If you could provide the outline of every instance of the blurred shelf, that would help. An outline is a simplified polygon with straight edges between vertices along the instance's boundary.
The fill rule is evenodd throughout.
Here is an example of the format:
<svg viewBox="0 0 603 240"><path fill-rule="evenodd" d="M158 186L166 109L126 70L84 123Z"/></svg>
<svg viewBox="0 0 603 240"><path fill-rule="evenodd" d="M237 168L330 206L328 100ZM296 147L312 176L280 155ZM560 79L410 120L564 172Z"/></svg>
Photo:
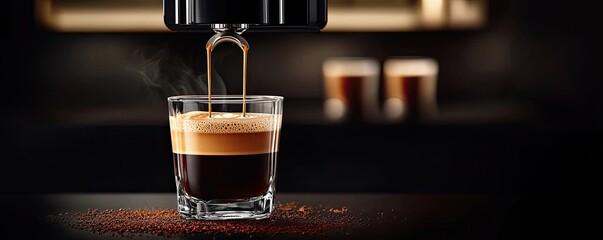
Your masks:
<svg viewBox="0 0 603 240"><path fill-rule="evenodd" d="M487 0L423 0L419 1L411 0L331 0L328 4L328 24L323 30L329 32L384 32L465 29L478 29L484 26L487 20ZM94 1L66 0L36 0L36 17L40 25L52 31L65 32L169 32L163 21L163 6L161 0L134 0L124 1L116 0Z"/></svg>

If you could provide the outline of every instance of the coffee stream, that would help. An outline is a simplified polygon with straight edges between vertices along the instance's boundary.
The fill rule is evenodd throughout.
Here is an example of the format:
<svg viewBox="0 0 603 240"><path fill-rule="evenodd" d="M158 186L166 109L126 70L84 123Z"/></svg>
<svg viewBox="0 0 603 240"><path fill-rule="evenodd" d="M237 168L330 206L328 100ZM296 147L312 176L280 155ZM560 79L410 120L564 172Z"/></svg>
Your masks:
<svg viewBox="0 0 603 240"><path fill-rule="evenodd" d="M247 66L247 55L249 48L249 44L243 37L236 33L231 31L224 31L216 34L209 39L206 45L207 55L207 59L208 91L207 89L208 97L208 108L209 118L213 117L212 116L212 105L211 98L212 94L211 90L212 88L211 59L211 55L216 46L223 42L231 42L236 44L240 47L243 52L243 66L242 77L243 83L242 96L243 100L242 107L242 117L246 117L246 100Z"/></svg>

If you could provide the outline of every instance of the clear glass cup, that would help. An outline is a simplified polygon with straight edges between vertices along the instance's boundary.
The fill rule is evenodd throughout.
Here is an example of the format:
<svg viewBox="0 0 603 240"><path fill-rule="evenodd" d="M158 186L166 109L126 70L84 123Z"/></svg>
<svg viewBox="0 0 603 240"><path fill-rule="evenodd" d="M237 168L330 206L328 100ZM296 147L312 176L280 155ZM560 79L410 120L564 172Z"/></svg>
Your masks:
<svg viewBox="0 0 603 240"><path fill-rule="evenodd" d="M177 195L178 207L181 217L188 219L222 220L229 219L259 219L268 218L274 209L274 200L276 177L276 170L282 118L283 96L256 96L224 95L211 96L211 100L207 95L186 95L168 97L170 127Z"/></svg>

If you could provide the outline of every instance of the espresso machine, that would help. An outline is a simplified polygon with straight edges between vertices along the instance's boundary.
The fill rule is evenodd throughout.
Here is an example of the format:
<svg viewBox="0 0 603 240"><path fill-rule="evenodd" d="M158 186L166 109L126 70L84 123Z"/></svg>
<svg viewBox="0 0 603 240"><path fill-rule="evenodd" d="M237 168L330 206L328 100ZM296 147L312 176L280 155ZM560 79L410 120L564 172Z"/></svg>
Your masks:
<svg viewBox="0 0 603 240"><path fill-rule="evenodd" d="M206 43L207 55L207 93L211 109L211 87L212 77L211 54L215 47L224 42L230 42L239 46L243 52L243 99L245 99L246 93L247 52L250 44L240 35L245 32L320 32L327 24L327 0L164 0L164 21L169 30L185 32L216 32Z"/></svg>
<svg viewBox="0 0 603 240"><path fill-rule="evenodd" d="M233 31L239 34L246 32L318 32L326 26L327 20L327 0L164 0L164 22L171 31L194 31L198 32L213 31L217 33L225 31Z"/></svg>

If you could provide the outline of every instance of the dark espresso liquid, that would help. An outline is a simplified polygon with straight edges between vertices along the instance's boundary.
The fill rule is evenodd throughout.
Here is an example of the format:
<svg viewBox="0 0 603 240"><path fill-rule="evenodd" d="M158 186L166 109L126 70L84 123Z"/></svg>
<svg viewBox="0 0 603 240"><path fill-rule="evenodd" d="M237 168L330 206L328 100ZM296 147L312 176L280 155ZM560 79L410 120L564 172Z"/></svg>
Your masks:
<svg viewBox="0 0 603 240"><path fill-rule="evenodd" d="M358 122L362 121L364 110L362 104L363 93L362 95L363 83L366 81L364 77L350 76L344 76L340 78L342 93L342 95L345 100L347 109L347 117L349 121L354 122Z"/></svg>
<svg viewBox="0 0 603 240"><path fill-rule="evenodd" d="M393 98L400 99L404 104L403 112L404 121L412 123L432 119L435 115L436 108L435 101L435 83L433 78L422 76L391 76L386 79L387 88L386 91L387 98Z"/></svg>
<svg viewBox="0 0 603 240"><path fill-rule="evenodd" d="M407 110L407 114L406 121L411 122L418 122L421 117L421 106L425 103L421 103L420 93L419 95L421 76L407 76L405 77L401 77L400 81L401 81L402 85L401 86L401 90L403 98L406 103Z"/></svg>
<svg viewBox="0 0 603 240"><path fill-rule="evenodd" d="M181 172L174 175L180 176L179 183L189 195L197 198L206 200L217 199L244 199L264 195L268 189L270 184L270 172L274 167L276 157L276 153L269 153L265 154L241 155L226 155L222 156L178 154L173 154L175 170Z"/></svg>
<svg viewBox="0 0 603 240"><path fill-rule="evenodd" d="M171 133L175 175L179 190L190 196L207 201L223 199L246 199L265 195L269 191L273 191L278 146L279 126L274 124L278 116L270 114L254 113L248 113L244 118L240 113L224 112L214 112L210 118L208 112L193 111L170 118Z"/></svg>

